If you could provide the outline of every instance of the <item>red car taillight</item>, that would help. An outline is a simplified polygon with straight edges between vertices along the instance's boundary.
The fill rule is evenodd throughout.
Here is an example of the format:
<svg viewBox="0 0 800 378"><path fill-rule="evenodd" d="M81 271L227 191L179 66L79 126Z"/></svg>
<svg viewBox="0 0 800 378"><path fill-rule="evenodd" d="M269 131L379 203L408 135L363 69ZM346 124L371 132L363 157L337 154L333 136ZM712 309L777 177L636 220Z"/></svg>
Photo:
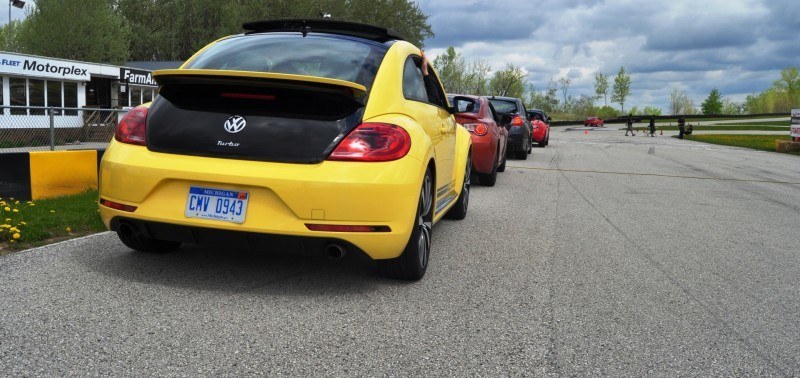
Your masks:
<svg viewBox="0 0 800 378"><path fill-rule="evenodd" d="M122 119L115 130L115 139L120 142L125 143L139 145L145 145L146 118L149 109L145 107L138 107L130 110Z"/></svg>
<svg viewBox="0 0 800 378"><path fill-rule="evenodd" d="M487 133L488 129L487 125L486 125L482 123L468 123L463 125L467 130L479 136L483 136Z"/></svg>
<svg viewBox="0 0 800 378"><path fill-rule="evenodd" d="M524 125L524 122L521 116L519 115L515 115L517 116L514 116L511 122L511 125L514 127L520 127Z"/></svg>
<svg viewBox="0 0 800 378"><path fill-rule="evenodd" d="M407 131L396 125L381 123L362 123L353 130L338 145L328 158L328 160L339 161L362 161L375 162L396 160L402 158L410 151L411 139Z"/></svg>

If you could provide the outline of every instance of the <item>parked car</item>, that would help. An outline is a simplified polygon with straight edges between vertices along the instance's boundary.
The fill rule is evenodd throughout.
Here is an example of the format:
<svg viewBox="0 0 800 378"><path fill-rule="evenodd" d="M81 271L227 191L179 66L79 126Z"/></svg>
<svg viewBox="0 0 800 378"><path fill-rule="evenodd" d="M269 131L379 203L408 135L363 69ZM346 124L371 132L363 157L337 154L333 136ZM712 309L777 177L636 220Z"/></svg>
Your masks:
<svg viewBox="0 0 800 378"><path fill-rule="evenodd" d="M508 131L497 124L497 115L491 103L485 98L474 96L457 94L459 95L448 95L449 100L455 110L456 121L463 125L471 134L472 144L472 169L477 176L481 185L494 186L496 182L497 173L505 171L506 159L506 149L508 137Z"/></svg>
<svg viewBox="0 0 800 378"><path fill-rule="evenodd" d="M214 244L230 248L320 252L337 259L347 252L362 252L376 260L381 271L392 278L419 280L428 267L433 224L446 216L461 220L467 213L471 174L470 133L456 123L434 69L429 66L431 76L424 78L420 69L422 51L391 30L361 24L323 20L281 20L244 23L246 33L217 40L198 52L179 69L156 71L153 76L161 88L154 102L132 109L121 121L100 165L100 214L107 228L116 232L124 245L139 251L165 252L178 248L181 243Z"/></svg>
<svg viewBox="0 0 800 378"><path fill-rule="evenodd" d="M508 152L515 154L518 159L525 160L532 151L532 145L531 134L532 130L530 122L528 119L525 107L521 99L510 97L491 96L487 98L494 108L500 117L500 125L507 128L508 132Z"/></svg>
<svg viewBox="0 0 800 378"><path fill-rule="evenodd" d="M535 115L538 115L541 120L545 122L549 127L550 123L550 119L549 117L543 110L539 109L531 109L527 111L529 118L534 118Z"/></svg>
<svg viewBox="0 0 800 378"><path fill-rule="evenodd" d="M538 147L543 148L549 144L550 122L544 111L536 109L528 110L527 113L529 116L532 127L532 140L536 143Z"/></svg>
<svg viewBox="0 0 800 378"><path fill-rule="evenodd" d="M604 126L604 122L601 118L597 117L587 117L584 122L585 127L602 127Z"/></svg>

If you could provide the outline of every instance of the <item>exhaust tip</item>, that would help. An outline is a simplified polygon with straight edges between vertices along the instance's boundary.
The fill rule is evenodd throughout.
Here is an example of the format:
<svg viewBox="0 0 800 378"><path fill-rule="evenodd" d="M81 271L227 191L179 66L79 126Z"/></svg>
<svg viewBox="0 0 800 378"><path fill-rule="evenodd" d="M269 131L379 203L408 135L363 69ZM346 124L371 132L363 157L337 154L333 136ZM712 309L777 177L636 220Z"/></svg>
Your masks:
<svg viewBox="0 0 800 378"><path fill-rule="evenodd" d="M135 231L133 226L127 222L120 222L119 226L118 227L118 232L127 236L131 236L133 235Z"/></svg>
<svg viewBox="0 0 800 378"><path fill-rule="evenodd" d="M344 257L346 253L346 249L342 245L334 243L330 243L324 249L327 256L335 261Z"/></svg>

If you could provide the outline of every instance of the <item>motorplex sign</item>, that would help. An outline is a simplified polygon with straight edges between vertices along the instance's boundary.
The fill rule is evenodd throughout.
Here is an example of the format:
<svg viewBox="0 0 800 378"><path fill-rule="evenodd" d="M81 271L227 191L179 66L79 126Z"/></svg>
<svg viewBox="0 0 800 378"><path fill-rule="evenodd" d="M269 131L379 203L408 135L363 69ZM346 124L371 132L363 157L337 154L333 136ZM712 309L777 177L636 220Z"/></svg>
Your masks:
<svg viewBox="0 0 800 378"><path fill-rule="evenodd" d="M800 138L800 109L791 109L791 117L790 136L796 138Z"/></svg>
<svg viewBox="0 0 800 378"><path fill-rule="evenodd" d="M81 63L43 58L39 57L30 57L13 55L4 53L0 55L0 73L23 76L28 76L78 81L89 81L91 78L89 66Z"/></svg>

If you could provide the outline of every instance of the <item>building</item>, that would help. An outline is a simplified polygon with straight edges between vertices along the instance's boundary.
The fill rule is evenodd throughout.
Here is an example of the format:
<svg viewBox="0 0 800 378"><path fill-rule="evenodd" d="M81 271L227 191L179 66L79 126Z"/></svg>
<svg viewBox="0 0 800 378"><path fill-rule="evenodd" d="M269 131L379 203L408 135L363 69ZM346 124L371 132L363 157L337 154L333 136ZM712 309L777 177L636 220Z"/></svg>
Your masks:
<svg viewBox="0 0 800 378"><path fill-rule="evenodd" d="M77 108L120 108L138 105L152 100L156 93L157 85L153 79L150 71L135 68L106 64L92 63L13 53L0 51L0 77L2 81L0 88L0 104L5 107L12 106L31 106ZM44 115L44 109L11 109L5 108L3 114L22 115ZM66 111L64 116L77 115L74 111Z"/></svg>

